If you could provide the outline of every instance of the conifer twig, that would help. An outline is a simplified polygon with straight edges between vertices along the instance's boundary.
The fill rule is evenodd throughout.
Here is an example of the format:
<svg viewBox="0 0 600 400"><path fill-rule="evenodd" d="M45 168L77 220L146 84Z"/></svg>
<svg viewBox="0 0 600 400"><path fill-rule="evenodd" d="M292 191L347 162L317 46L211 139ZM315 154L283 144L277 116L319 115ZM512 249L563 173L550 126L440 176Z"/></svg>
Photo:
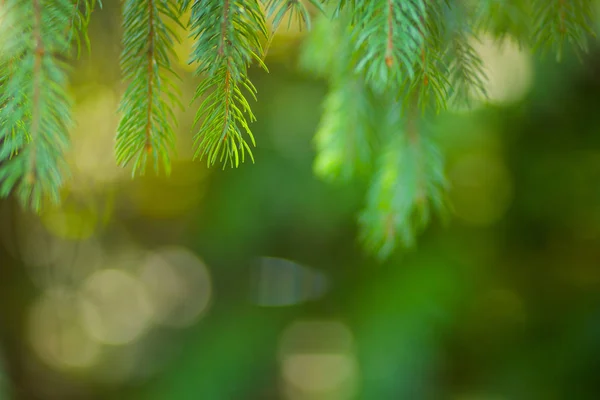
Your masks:
<svg viewBox="0 0 600 400"><path fill-rule="evenodd" d="M175 56L173 45L178 40L171 28L167 26L167 20L179 24L179 8L174 0L126 0L123 11L124 17L124 47L121 59L121 67L128 84L119 107L122 115L117 132L116 148L117 162L123 166L133 162L132 174L144 174L148 162L152 163L153 169L158 173L160 165L167 175L171 172L170 154L174 148L175 135L173 129L176 120L171 105L182 107L178 88L174 85L173 80L179 78L171 66L170 58Z"/></svg>
<svg viewBox="0 0 600 400"><path fill-rule="evenodd" d="M247 69L249 64L254 61L266 69L260 57L263 51L260 39L268 35L264 16L257 0L208 0L203 2L195 1L192 5L190 25L195 42L191 61L198 63L197 74L203 77L203 81L197 88L194 99L203 99L196 116L195 123L200 125L199 130L195 136L195 158L206 158L208 165L220 162L225 166L229 163L232 167L244 162L246 151L253 161L252 151L244 136L247 135L254 146L256 142L248 125L256 119L242 90L246 91L255 99L257 90L249 80ZM215 24L212 19L214 15L219 15L219 23Z"/></svg>
<svg viewBox="0 0 600 400"><path fill-rule="evenodd" d="M0 195L5 196L15 188L21 203L28 208L39 210L45 197L56 203L60 200L60 190L68 173L64 155L69 145L68 131L72 123L70 116L71 101L66 91L67 77L67 66L59 59L68 54L69 46L65 33L69 23L71 0L58 0L46 3L41 0L9 0L4 4L13 24L14 34L10 41L12 73L4 83L0 101L4 106L0 111L0 139L12 136L12 140L5 141L0 151L0 161L5 163L0 169Z"/></svg>

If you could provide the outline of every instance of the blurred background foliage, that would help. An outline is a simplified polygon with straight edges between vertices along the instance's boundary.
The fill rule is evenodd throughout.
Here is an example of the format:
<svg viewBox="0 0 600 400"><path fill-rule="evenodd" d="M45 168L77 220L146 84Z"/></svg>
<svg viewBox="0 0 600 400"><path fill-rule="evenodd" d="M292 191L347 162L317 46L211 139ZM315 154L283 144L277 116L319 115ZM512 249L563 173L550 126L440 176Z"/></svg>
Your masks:
<svg viewBox="0 0 600 400"><path fill-rule="evenodd" d="M282 29L270 45L269 73L252 70L260 101L255 104L256 163L226 171L191 162L193 107L179 115L178 154L171 178L149 176L131 181L129 171L116 168L112 149L118 120L120 31L119 2L105 0L103 11L95 13L90 24L93 56L80 60L71 86L77 100L70 161L75 175L61 208L45 211L40 218L24 213L13 199L0 203L0 399L320 399L451 399L472 400L527 399L596 399L600 397L600 188L600 52L596 48L583 62L534 59L510 44L501 49L491 41L482 43L479 49L490 72L490 106L444 115L435 128L445 154L454 214L447 225L432 225L420 239L416 250L379 263L366 256L357 242L356 215L363 205L367 184L326 184L313 175L313 136L320 119L326 84L299 68L304 32ZM185 74L184 101L191 100L196 83L186 62L190 43L181 44L179 71Z"/></svg>

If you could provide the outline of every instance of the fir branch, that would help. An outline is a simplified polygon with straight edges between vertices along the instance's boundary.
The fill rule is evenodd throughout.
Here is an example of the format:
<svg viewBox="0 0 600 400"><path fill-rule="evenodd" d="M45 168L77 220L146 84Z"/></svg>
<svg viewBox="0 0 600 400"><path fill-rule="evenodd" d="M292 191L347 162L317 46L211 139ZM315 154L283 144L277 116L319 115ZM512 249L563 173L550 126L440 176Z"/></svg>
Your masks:
<svg viewBox="0 0 600 400"><path fill-rule="evenodd" d="M507 38L510 37L520 46L529 45L531 37L532 22L530 16L530 0L486 0L477 2L474 12L469 16L473 23L474 30L479 33L484 32L488 32L501 43Z"/></svg>
<svg viewBox="0 0 600 400"><path fill-rule="evenodd" d="M561 61L564 53L565 47L569 45L573 46L577 55L588 51L588 36L595 36L595 32L592 28L592 2L589 0L536 0L534 4L534 9L536 12L534 18L534 24L536 28L533 34L533 41L536 50L541 50L544 52L551 49L556 53L557 61Z"/></svg>
<svg viewBox="0 0 600 400"><path fill-rule="evenodd" d="M420 55L420 62L415 65L415 75L413 79L405 78L405 86L407 90L404 96L404 106L407 110L413 106L409 103L417 98L417 106L424 112L431 110L438 113L446 109L450 83L447 78L448 69L443 56L444 51L442 34L445 29L444 19L442 15L442 3L436 0L430 0L427 4L425 15L421 17L422 25L419 29L422 39Z"/></svg>
<svg viewBox="0 0 600 400"><path fill-rule="evenodd" d="M179 91L172 80L179 78L171 66L171 57L176 57L173 46L179 39L167 24L168 20L179 23L178 5L172 0L127 0L123 7L124 22L123 51L121 57L121 66L125 80L129 82L121 101L119 111L123 114L117 130L116 151L117 161L122 167L133 161L132 175L145 174L147 163L151 161L155 172L159 173L160 165L168 176L171 170L170 154L174 149L175 135L172 126L176 123L172 105L181 106Z"/></svg>
<svg viewBox="0 0 600 400"><path fill-rule="evenodd" d="M373 126L372 119L376 110L375 101L362 76L355 72L352 64L353 44L346 30L348 19L344 16L336 21L332 21L324 17L317 21L315 28L316 32L310 38L303 50L304 64L314 68L316 63L318 74L325 73L330 83L330 89L325 100L323 114L315 135L316 155L314 163L314 170L317 176L329 181L338 180L347 182L360 172L368 171L372 156L372 134ZM333 46L337 49L335 54L327 50ZM316 55L325 55L317 60L311 60Z"/></svg>
<svg viewBox="0 0 600 400"><path fill-rule="evenodd" d="M66 91L68 67L59 58L68 55L69 43L65 34L69 25L72 8L71 0L7 0L5 6L13 24L12 48L14 52L12 75L6 76L0 101L4 106L0 111L0 138L3 142L0 152L0 196L6 196L15 189L19 199L24 206L38 211L47 196L56 203L60 200L60 191L67 172L64 155L69 145L68 130L71 125L70 109L71 101Z"/></svg>
<svg viewBox="0 0 600 400"><path fill-rule="evenodd" d="M449 84L449 103L458 107L471 107L473 98L482 99L487 98L487 75L484 69L483 62L471 44L471 40L478 40L469 23L469 17L464 7L456 5L447 9L446 18L446 29L444 33L445 48L444 57L445 62L448 66Z"/></svg>
<svg viewBox="0 0 600 400"><path fill-rule="evenodd" d="M374 101L370 97L364 81L358 76L348 76L329 91L325 103L324 112L319 126L315 135L315 141L317 154L314 164L314 168L316 175L327 180L339 180L346 182L355 177L359 172L368 170L372 156L371 129L370 119L373 112Z"/></svg>
<svg viewBox="0 0 600 400"><path fill-rule="evenodd" d="M423 132L423 124L419 117L417 102L413 102L409 115L403 118L399 117L401 111L397 105L392 105L389 110L389 127L393 133L389 136L389 140L378 159L378 170L368 194L366 207L359 217L362 239L367 249L382 260L388 257L398 245L407 248L414 246L416 234L423 230L430 220L432 210L443 213L446 209L444 196L446 181L443 170L443 161L439 150Z"/></svg>
<svg viewBox="0 0 600 400"><path fill-rule="evenodd" d="M253 161L253 155L244 135L248 135L253 145L256 145L248 124L256 120L242 91L243 89L256 99L256 89L248 79L247 70L248 66L253 60L266 69L259 55L262 54L261 36L267 37L267 30L263 13L257 0L197 0L193 3L190 24L195 42L191 61L198 63L197 74L204 76L204 80L197 88L194 99L204 98L196 117L195 124L201 123L199 130L195 137L196 159L206 157L208 165L214 164L218 159L225 167L227 163L237 167L240 161L244 162L246 150ZM219 23L214 22L216 15Z"/></svg>
<svg viewBox="0 0 600 400"><path fill-rule="evenodd" d="M19 28L18 21L13 21L16 15L15 9L10 9L4 0L0 0L0 19L2 22L0 25L0 35L3 39L0 43L0 87L6 96L3 96L3 101L0 105L0 110L4 109L12 101L14 101L14 96L7 92L7 87L13 76L15 65L15 60L21 57L21 44L18 40L14 40L19 36L14 36L15 30L15 26ZM23 122L21 121L11 126L6 125L10 122L3 119L0 122L0 126L3 129L0 133L0 152L5 151L7 155L0 155L0 160L6 157L11 158L17 155L20 149L31 140L29 133L25 131Z"/></svg>
<svg viewBox="0 0 600 400"><path fill-rule="evenodd" d="M378 92L382 92L392 87L399 87L406 77L412 79L415 75L415 64L420 62L420 55L424 40L422 33L426 28L427 0L363 0L356 2L353 12L353 19L355 23L353 35L355 46L359 59L356 67L358 72L364 73L368 83Z"/></svg>

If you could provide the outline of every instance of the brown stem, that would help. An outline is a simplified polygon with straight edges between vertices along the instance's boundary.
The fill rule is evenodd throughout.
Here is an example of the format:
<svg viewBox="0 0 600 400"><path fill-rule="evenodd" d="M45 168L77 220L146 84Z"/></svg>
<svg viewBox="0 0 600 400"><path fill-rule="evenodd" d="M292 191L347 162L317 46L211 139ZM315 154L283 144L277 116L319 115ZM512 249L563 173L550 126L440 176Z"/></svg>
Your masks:
<svg viewBox="0 0 600 400"><path fill-rule="evenodd" d="M148 0L149 23L148 44L147 58L148 66L148 93L147 114L147 118L145 132L146 141L145 142L145 149L149 154L152 150L152 110L154 82L153 81L154 73L153 69L155 62L154 58L155 54L154 47L155 46L154 41L154 4L153 0Z"/></svg>
<svg viewBox="0 0 600 400"><path fill-rule="evenodd" d="M391 68L393 64L393 5L392 0L388 0L388 17L387 21L388 25L387 38L386 54L385 61L388 68Z"/></svg>

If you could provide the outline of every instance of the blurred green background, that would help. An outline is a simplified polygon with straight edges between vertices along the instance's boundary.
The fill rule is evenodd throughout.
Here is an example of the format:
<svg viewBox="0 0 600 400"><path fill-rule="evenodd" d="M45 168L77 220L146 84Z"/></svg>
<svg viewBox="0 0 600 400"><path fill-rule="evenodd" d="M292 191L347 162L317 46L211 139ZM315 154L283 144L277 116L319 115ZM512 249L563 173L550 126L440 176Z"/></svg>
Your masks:
<svg viewBox="0 0 600 400"><path fill-rule="evenodd" d="M191 161L193 106L179 114L178 158L171 178L150 176L132 181L128 172L115 166L113 148L118 116L115 111L123 88L119 73L120 32L119 1L104 1L104 9L94 13L91 26L92 55L78 62L73 77L77 127L73 132L73 184L65 191L63 208L47 211L39 218L22 212L13 200L0 201L0 400L9 399L320 399L439 399L443 400L600 399L600 54L596 48L583 64L575 60L560 64L534 59L514 46L501 49L485 40L479 49L490 71L491 104L469 112L459 111L441 116L436 126L437 137L446 155L454 212L448 224L433 224L421 238L417 250L396 255L382 265L366 256L356 238L356 215L363 205L367 182L344 186L322 183L313 176L313 138L327 86L298 68L303 35L293 28L276 36L267 59L270 73L253 70L252 78L260 93L255 105L256 163L225 171ZM189 41L178 48L185 103L190 100L198 80L186 64Z"/></svg>

